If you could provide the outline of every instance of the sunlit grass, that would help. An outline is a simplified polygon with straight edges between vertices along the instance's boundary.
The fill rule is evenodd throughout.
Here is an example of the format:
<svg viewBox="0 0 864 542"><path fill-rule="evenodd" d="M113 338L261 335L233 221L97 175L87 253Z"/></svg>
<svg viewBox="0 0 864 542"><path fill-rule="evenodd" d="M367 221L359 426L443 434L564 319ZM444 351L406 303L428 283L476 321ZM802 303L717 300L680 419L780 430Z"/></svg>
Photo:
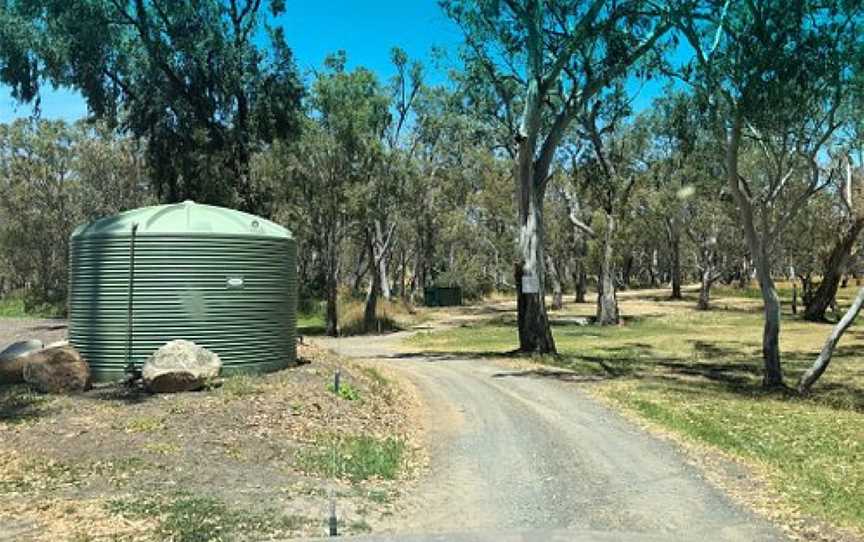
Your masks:
<svg viewBox="0 0 864 542"><path fill-rule="evenodd" d="M761 302L751 291L732 288L717 288L713 311L695 311L695 293L682 301L669 301L666 296L649 296L631 292L621 301L625 321L621 326L603 327L580 325L576 316L591 315L594 305L569 305L551 315L559 356L534 358L593 377L600 382L589 389L616 405L691 440L719 448L757 466L790 507L847 527L864 530L864 323L859 322L847 332L826 375L816 384L813 395L803 398L794 393L766 393L761 388L762 367L761 354L762 325ZM505 356L518 346L514 314L503 314L444 331L416 335L411 340L413 346L424 351L454 354ZM781 345L787 382L793 383L816 356L831 326L803 321L785 306L781 334ZM852 284L838 295L841 310L858 289ZM781 283L781 297L788 286Z"/></svg>

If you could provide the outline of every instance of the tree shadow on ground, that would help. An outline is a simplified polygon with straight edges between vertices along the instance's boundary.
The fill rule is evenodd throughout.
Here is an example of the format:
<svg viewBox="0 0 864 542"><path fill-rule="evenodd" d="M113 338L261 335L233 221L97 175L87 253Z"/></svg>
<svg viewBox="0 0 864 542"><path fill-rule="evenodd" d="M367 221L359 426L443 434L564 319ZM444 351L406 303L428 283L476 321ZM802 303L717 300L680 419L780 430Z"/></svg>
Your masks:
<svg viewBox="0 0 864 542"><path fill-rule="evenodd" d="M46 331L54 331L68 329L68 326L66 322L58 319L57 323L54 323L38 325L27 328L27 331L33 332Z"/></svg>
<svg viewBox="0 0 864 542"><path fill-rule="evenodd" d="M0 386L0 422L11 423L18 423L30 420L36 419L46 414L45 406L51 399L47 396L38 394L30 390L26 385L21 384L19 385L4 385Z"/></svg>
<svg viewBox="0 0 864 542"><path fill-rule="evenodd" d="M381 359L404 360L413 360L428 363L459 361L464 361L495 358L512 357L521 355L520 352L512 350L508 351L480 351L472 352L456 351L436 350L433 351L402 352L388 355L378 356Z"/></svg>
<svg viewBox="0 0 864 542"><path fill-rule="evenodd" d="M97 384L90 391L85 394L85 397L92 399L101 401L118 403L124 405L129 405L142 404L153 398L155 395L147 391L140 385L127 385L124 383L107 383L105 384Z"/></svg>
<svg viewBox="0 0 864 542"><path fill-rule="evenodd" d="M499 372L492 375L493 378L530 377L531 378L549 378L566 382L576 382L581 383L605 381L612 377L600 374L592 375L584 375L572 371L549 369L532 369L531 370L504 372Z"/></svg>

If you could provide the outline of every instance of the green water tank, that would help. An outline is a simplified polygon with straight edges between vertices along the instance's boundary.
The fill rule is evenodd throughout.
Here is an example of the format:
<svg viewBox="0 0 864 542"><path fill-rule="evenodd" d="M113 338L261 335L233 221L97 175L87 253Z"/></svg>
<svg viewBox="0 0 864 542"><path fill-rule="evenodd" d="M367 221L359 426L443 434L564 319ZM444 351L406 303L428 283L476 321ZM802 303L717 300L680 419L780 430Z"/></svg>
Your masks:
<svg viewBox="0 0 864 542"><path fill-rule="evenodd" d="M296 244L290 232L280 225L244 212L188 202L135 209L78 227L70 238L69 340L89 363L97 381L123 378L128 356L138 367L159 347L173 339L188 339L217 353L223 361L223 372L259 372L283 368L296 359Z"/></svg>

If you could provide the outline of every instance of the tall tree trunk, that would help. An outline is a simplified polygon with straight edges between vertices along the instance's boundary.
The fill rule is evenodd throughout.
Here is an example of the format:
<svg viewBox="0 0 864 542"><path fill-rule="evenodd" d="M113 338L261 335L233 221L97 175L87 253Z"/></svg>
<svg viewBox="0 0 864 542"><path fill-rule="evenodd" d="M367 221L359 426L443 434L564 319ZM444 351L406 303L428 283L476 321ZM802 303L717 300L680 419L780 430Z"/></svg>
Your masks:
<svg viewBox="0 0 864 542"><path fill-rule="evenodd" d="M377 317L377 304L380 293L380 289L381 283L378 274L380 268L375 261L375 249L373 237L367 234L367 240L369 255L371 262L370 268L372 271L372 275L369 288L367 292L363 324L364 332L368 333L376 331L378 322Z"/></svg>
<svg viewBox="0 0 864 542"><path fill-rule="evenodd" d="M697 310L709 310L710 306L710 290L714 279L713 272L710 268L703 269L701 276L699 296L697 304Z"/></svg>
<svg viewBox="0 0 864 542"><path fill-rule="evenodd" d="M603 250L600 273L598 279L598 292L597 323L602 326L609 325L615 325L619 323L619 314L614 277L614 253L613 242L616 225L615 218L607 212L606 219L606 227L604 231Z"/></svg>
<svg viewBox="0 0 864 542"><path fill-rule="evenodd" d="M521 217L520 232L520 253L521 279L519 284L517 304L520 352L555 353L556 349L549 325L544 296L544 271L542 263L544 259L543 236L542 194L538 194L531 175L526 183L522 184L523 197L528 199L527 207L520 210Z"/></svg>
<svg viewBox="0 0 864 542"><path fill-rule="evenodd" d="M667 238L671 258L671 289L672 287L671 299L682 299L681 284L682 280L681 276L680 253L680 232L675 220L671 218L666 218Z"/></svg>
<svg viewBox="0 0 864 542"><path fill-rule="evenodd" d="M380 220L374 220L373 243L373 252L374 260L372 260L377 267L377 277L379 281L379 290L383 298L388 300L391 299L391 291L387 267L390 242L390 238L392 231L387 232L385 227Z"/></svg>
<svg viewBox="0 0 864 542"><path fill-rule="evenodd" d="M653 289L659 285L658 277L659 257L659 252L656 248L652 250L651 257L648 267L650 285Z"/></svg>
<svg viewBox="0 0 864 542"><path fill-rule="evenodd" d="M325 313L326 327L326 335L334 337L339 335L338 324L338 308L337 304L338 290L338 248L334 239L328 239L326 273L326 309Z"/></svg>
<svg viewBox="0 0 864 542"><path fill-rule="evenodd" d="M859 313L864 303L864 289L860 289L852 305L840 320L834 327L828 337L820 353L817 357L813 364L800 378L797 387L800 393L807 393L828 367L835 348L843 334L853 322Z"/></svg>
<svg viewBox="0 0 864 542"><path fill-rule="evenodd" d="M548 254L546 259L547 263L547 267L550 280L552 284L553 297L552 302L552 310L560 310L563 306L563 291L558 268L553 258Z"/></svg>
<svg viewBox="0 0 864 542"><path fill-rule="evenodd" d="M519 348L521 352L557 353L545 307L543 204L549 166L547 162L535 165L535 156L538 145L538 136L541 125L541 108L540 85L543 73L542 32L543 18L541 1L529 4L531 20L527 45L528 53L528 84L518 131L517 169L519 216L519 263L521 267L521 280L517 292L517 301ZM555 136L558 141L551 139L545 141L543 147L556 148L565 126L561 126Z"/></svg>
<svg viewBox="0 0 864 542"><path fill-rule="evenodd" d="M725 160L728 185L736 201L742 221L746 240L755 264L764 306L764 321L762 350L764 370L763 388L775 388L784 386L779 346L780 318L780 301L770 271L768 239L761 239L755 227L752 203L741 189L738 168L738 159L743 121L738 112L727 135ZM768 235L767 231L762 235Z"/></svg>
<svg viewBox="0 0 864 542"><path fill-rule="evenodd" d="M631 280L632 270L634 262L634 258L631 252L625 259L622 271L622 289L626 290L630 288L631 284Z"/></svg>
<svg viewBox="0 0 864 542"><path fill-rule="evenodd" d="M855 221L849 229L837 242L833 248L823 270L823 279L815 293L806 303L804 319L811 321L825 321L825 313L835 299L841 279L847 265L853 248L864 226L864 220L859 219Z"/></svg>
<svg viewBox="0 0 864 542"><path fill-rule="evenodd" d="M573 300L577 303L586 303L587 283L587 277L582 260L581 259L575 262L573 275L574 289L575 295Z"/></svg>

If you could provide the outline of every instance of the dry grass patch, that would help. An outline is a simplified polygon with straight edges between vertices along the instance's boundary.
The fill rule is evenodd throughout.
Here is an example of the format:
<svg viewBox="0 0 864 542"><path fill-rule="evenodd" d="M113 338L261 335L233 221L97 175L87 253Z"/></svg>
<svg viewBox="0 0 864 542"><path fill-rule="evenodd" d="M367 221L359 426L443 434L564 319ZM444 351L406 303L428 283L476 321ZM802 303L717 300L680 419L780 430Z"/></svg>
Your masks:
<svg viewBox="0 0 864 542"><path fill-rule="evenodd" d="M713 302L713 311L695 311L695 293L689 292L684 300L669 301L667 292L625 292L621 297L623 325L603 328L578 324L576 319L593 315L594 304L568 304L563 310L550 313L559 357L538 357L533 361L560 366L590 378L589 390L622 409L689 442L709 447L746 463L763 474L769 489L777 495L783 519L805 538L821 539L824 532L806 527L821 522L864 534L864 326L860 321L844 338L827 373L806 399L794 393L765 393L761 388L761 303L752 291L719 288ZM419 334L409 340L418 348L429 352L504 357L516 346L515 313L499 313L445 331ZM816 356L831 326L807 322L790 313L787 306L782 318L781 345L787 380L793 383ZM841 309L857 289L848 288L840 292ZM781 285L781 295L792 295L785 285Z"/></svg>
<svg viewBox="0 0 864 542"><path fill-rule="evenodd" d="M379 501L366 495L393 494L415 471L412 451L417 447L401 387L382 372L338 357L314 347L300 346L299 355L309 363L267 375L240 375L226 378L221 387L195 393L156 395L105 385L76 397L33 396L20 387L0 388L0 495L5 503L0 515L0 538L39 539L34 533L57 533L69 516L82 525L98 524L125 540L163 540L254 539L327 534L323 522L330 488L338 488L340 513L345 519L342 530L351 523L376 527L397 503ZM359 470L352 466L335 479L327 472L306 468L301 459L327 451L326 437L334 433L344 436L347 442L386 442L389 437L404 444L401 461L376 463L369 448L345 449L345 456L362 459ZM327 389L337 368L342 372L342 382L358 394L359 400L340 399ZM61 514L60 503L87 503L71 516ZM149 514L132 513L146 503ZM207 537L195 538L195 523ZM12 534L13 518L21 529ZM354 476L364 468L370 475Z"/></svg>

